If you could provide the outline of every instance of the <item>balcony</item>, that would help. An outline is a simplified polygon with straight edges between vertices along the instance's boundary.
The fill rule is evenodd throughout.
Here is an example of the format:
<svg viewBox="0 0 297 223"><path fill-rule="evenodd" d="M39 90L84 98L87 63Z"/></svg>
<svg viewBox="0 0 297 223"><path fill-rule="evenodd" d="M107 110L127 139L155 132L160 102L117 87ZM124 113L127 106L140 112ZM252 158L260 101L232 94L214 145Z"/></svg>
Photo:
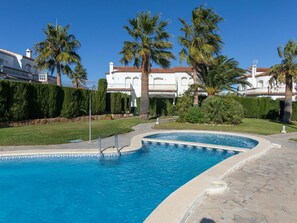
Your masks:
<svg viewBox="0 0 297 223"><path fill-rule="evenodd" d="M26 80L30 81L28 80L33 80L33 75L30 73L26 71L20 69L16 69L14 68L1 65L0 70L0 72L10 76L16 79Z"/></svg>
<svg viewBox="0 0 297 223"><path fill-rule="evenodd" d="M239 90L238 92L239 94L243 94L249 96L258 96L263 95L261 96L268 95L284 95L285 93L285 86L282 86L278 87L270 87L254 88L243 90ZM294 93L294 90L293 91Z"/></svg>
<svg viewBox="0 0 297 223"><path fill-rule="evenodd" d="M130 84L126 84L115 83L111 84L108 84L107 89L107 91L128 91L128 92L132 91L132 85Z"/></svg>
<svg viewBox="0 0 297 223"><path fill-rule="evenodd" d="M177 92L177 85L175 84L149 84L149 92Z"/></svg>

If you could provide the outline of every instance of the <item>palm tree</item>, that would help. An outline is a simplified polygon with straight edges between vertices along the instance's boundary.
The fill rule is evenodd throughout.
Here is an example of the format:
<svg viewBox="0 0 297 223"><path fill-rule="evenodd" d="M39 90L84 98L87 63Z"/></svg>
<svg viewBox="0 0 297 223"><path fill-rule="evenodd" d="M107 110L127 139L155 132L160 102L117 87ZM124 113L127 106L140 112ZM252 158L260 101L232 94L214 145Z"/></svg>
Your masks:
<svg viewBox="0 0 297 223"><path fill-rule="evenodd" d="M286 84L285 94L284 113L282 118L283 122L287 123L291 122L292 114L292 107L293 85L293 79L297 80L297 43L293 40L289 40L283 50L282 47L278 47L277 49L279 57L282 59L280 64L276 64L267 72L272 75L271 82L275 80Z"/></svg>
<svg viewBox="0 0 297 223"><path fill-rule="evenodd" d="M87 73L85 68L80 64L80 63L76 65L74 71L69 74L69 78L72 80L72 84L74 84L76 88L80 88L78 87L82 86L86 84L87 77Z"/></svg>
<svg viewBox="0 0 297 223"><path fill-rule="evenodd" d="M198 84L199 74L202 70L206 70L212 63L214 56L218 54L221 48L222 44L221 37L217 33L218 29L218 23L223 19L215 13L212 9L206 9L201 6L199 8L195 8L192 12L192 24L190 25L184 20L180 18L179 19L183 25L181 31L185 34L179 37L179 42L183 47L179 54L181 63L184 60L193 67L193 72L192 76L194 84ZM194 106L198 106L198 88L194 92Z"/></svg>
<svg viewBox="0 0 297 223"><path fill-rule="evenodd" d="M142 76L141 81L140 119L148 119L149 111L149 91L148 87L149 79L149 74L151 70L152 62L164 68L168 68L170 65L170 59L174 59L174 55L168 50L172 49L172 43L168 42L170 35L164 28L168 25L168 21L160 21L160 16L158 15L151 17L150 12L143 12L138 15L135 19L129 19L129 26L124 26L124 28L134 40L130 41L125 41L122 49L120 53L122 56L120 62L126 65L133 61L133 65L138 68L141 67Z"/></svg>
<svg viewBox="0 0 297 223"><path fill-rule="evenodd" d="M217 94L225 90L236 92L236 85L240 84L243 85L247 85L252 86L249 82L240 78L244 73L246 71L238 67L238 62L233 59L229 59L225 56L219 56L214 58L211 65L206 69L201 69L198 81L199 82L190 86L190 90L197 91L197 89L201 89L206 92L208 96L212 96Z"/></svg>
<svg viewBox="0 0 297 223"><path fill-rule="evenodd" d="M44 41L37 43L34 47L35 51L38 55L35 60L36 63L39 69L43 70L48 69L53 73L56 69L57 77L57 85L62 86L61 79L61 73L67 74L71 74L71 69L70 65L80 63L80 58L76 51L80 46L79 40L76 40L75 36L71 34L68 34L69 25L63 27L58 25L54 26L48 23L47 29L44 29L43 31L46 37Z"/></svg>

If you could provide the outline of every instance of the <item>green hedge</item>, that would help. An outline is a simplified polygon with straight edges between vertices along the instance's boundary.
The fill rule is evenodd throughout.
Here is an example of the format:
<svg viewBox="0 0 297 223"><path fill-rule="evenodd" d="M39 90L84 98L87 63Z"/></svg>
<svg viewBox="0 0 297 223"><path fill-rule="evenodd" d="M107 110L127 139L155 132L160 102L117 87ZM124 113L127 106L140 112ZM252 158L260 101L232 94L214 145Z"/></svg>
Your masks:
<svg viewBox="0 0 297 223"><path fill-rule="evenodd" d="M150 115L153 116L163 116L174 115L174 111L173 98L150 98Z"/></svg>
<svg viewBox="0 0 297 223"><path fill-rule="evenodd" d="M279 116L280 105L280 101L278 100L274 100L270 98L258 97L232 97L236 100L242 104L244 108L244 115L246 118L250 118L271 119L277 119Z"/></svg>
<svg viewBox="0 0 297 223"><path fill-rule="evenodd" d="M91 91L83 89L76 89L64 87L60 87L55 85L15 82L9 81L0 81L0 121L18 121L27 119L44 118L64 117L69 118L75 117L88 114L90 94L92 94L92 114L100 114L105 113L106 108L106 85L104 80L100 82L105 88L101 88L101 91Z"/></svg>
<svg viewBox="0 0 297 223"><path fill-rule="evenodd" d="M114 114L118 114L122 113L122 100L121 100L122 98L121 93L111 93L110 97L111 107L110 105L111 109L111 113Z"/></svg>

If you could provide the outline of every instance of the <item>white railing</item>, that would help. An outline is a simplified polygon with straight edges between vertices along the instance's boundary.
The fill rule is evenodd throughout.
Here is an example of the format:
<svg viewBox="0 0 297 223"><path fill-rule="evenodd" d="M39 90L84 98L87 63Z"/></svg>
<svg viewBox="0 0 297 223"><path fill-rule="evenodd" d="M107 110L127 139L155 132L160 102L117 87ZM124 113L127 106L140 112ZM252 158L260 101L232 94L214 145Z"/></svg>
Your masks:
<svg viewBox="0 0 297 223"><path fill-rule="evenodd" d="M154 91L177 91L177 85L175 84L149 84L149 90ZM131 89L136 88L132 85L128 84L112 83L113 84L108 84L107 88L110 90L115 89Z"/></svg>
<svg viewBox="0 0 297 223"><path fill-rule="evenodd" d="M149 90L150 90L159 91L157 90L164 91L177 91L177 85L175 84L149 84Z"/></svg>
<svg viewBox="0 0 297 223"><path fill-rule="evenodd" d="M238 93L243 94L249 95L250 94L264 94L285 93L285 86L280 86L282 87L271 87L273 88L269 87L255 88L243 90L239 90Z"/></svg>
<svg viewBox="0 0 297 223"><path fill-rule="evenodd" d="M130 89L132 88L131 84L127 84L115 83L111 83L113 84L108 84L107 88L110 89Z"/></svg>

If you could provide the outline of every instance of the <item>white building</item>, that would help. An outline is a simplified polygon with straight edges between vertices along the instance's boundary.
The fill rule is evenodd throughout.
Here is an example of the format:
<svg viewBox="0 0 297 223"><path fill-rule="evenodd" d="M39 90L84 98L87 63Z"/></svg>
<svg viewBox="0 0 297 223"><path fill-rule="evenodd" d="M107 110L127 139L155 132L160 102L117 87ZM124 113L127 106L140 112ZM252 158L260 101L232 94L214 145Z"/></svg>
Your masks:
<svg viewBox="0 0 297 223"><path fill-rule="evenodd" d="M173 68L164 69L162 68L152 68L149 77L149 97L161 97L172 98L174 99L184 93L193 82L193 80L191 76L192 72L192 67L175 67ZM107 92L118 92L127 93L128 95L132 95L132 107L136 107L136 98L141 97L141 68L130 67L120 66L122 67L114 66L112 62L109 65L109 72L106 73L106 77L108 85L107 88Z"/></svg>
<svg viewBox="0 0 297 223"><path fill-rule="evenodd" d="M239 85L238 90L239 94L244 96L263 97L269 97L273 99L280 99L285 97L285 84L283 83L278 83L271 86L269 83L271 76L266 73L270 69L268 68L257 68L257 65L254 64L251 68L246 69L246 74L242 78L246 80L252 84L252 86L251 87L247 86L243 86ZM297 100L296 99L297 84L293 83L293 101Z"/></svg>
<svg viewBox="0 0 297 223"><path fill-rule="evenodd" d="M54 77L45 73L41 74L38 70L35 65L34 60L32 57L32 51L29 49L26 50L26 55L23 55L6 50L2 49L0 49L0 79L12 80L17 81L35 82L50 83L56 83L56 77Z"/></svg>

